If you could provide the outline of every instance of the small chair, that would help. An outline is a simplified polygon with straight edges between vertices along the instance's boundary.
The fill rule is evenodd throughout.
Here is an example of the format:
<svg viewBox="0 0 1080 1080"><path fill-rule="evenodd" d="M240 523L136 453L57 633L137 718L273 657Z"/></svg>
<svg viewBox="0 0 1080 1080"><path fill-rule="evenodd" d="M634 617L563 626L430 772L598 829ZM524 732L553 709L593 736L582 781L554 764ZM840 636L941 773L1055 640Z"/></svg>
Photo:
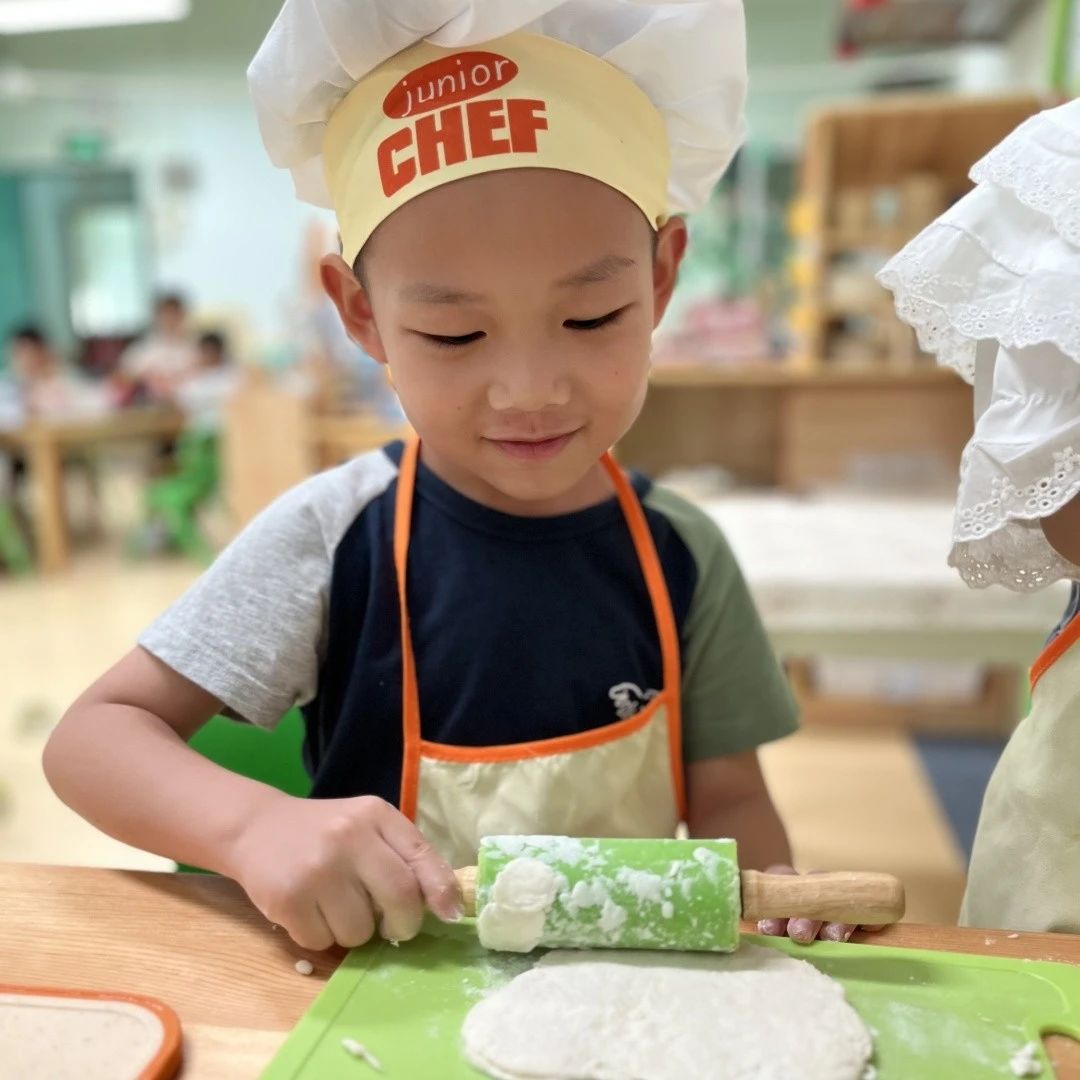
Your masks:
<svg viewBox="0 0 1080 1080"><path fill-rule="evenodd" d="M33 563L30 551L9 499L0 498L0 558L12 574L23 575L32 571Z"/></svg>
<svg viewBox="0 0 1080 1080"><path fill-rule="evenodd" d="M219 484L219 458L216 435L207 432L187 431L178 440L176 453L177 469L173 474L151 481L147 487L145 499L147 523L131 540L129 547L133 554L143 554L157 545L147 542L148 531L156 525L162 530L161 540L165 547L179 551L198 562L209 565L215 554L214 546L204 537L198 523L198 512L217 492Z"/></svg>
<svg viewBox="0 0 1080 1080"><path fill-rule="evenodd" d="M303 763L304 721L299 709L293 709L284 716L275 729L268 730L220 716L214 718L201 729L190 742L191 747L213 762L243 776L259 781L296 797L305 797L310 794L311 782ZM202 872L198 868L181 865L177 868L182 872Z"/></svg>

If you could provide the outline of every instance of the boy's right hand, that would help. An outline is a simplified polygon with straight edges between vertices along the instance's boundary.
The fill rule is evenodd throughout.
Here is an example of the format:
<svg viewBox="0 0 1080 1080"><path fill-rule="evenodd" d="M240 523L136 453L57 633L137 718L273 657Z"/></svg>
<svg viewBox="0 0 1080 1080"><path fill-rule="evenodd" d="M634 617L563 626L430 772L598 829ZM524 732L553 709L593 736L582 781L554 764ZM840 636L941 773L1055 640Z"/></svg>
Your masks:
<svg viewBox="0 0 1080 1080"><path fill-rule="evenodd" d="M418 934L426 906L443 921L456 921L462 914L460 893L451 867L423 837L415 825L390 804L374 796L329 800L300 799L275 793L237 837L230 853L227 872L241 884L253 902L270 921L283 927L300 947L321 952L335 944L350 948L365 943L377 932L389 941L409 940Z"/></svg>

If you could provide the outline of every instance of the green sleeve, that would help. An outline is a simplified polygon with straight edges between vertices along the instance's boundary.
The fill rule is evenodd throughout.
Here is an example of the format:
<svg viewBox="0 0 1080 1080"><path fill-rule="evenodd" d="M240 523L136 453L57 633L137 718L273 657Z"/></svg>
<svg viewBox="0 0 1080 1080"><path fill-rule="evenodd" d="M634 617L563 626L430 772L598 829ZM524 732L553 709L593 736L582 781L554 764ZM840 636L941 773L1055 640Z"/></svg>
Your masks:
<svg viewBox="0 0 1080 1080"><path fill-rule="evenodd" d="M682 715L684 760L691 762L747 751L791 733L797 728L798 712L788 682L774 653L738 564L718 526L706 513L669 490L655 486L645 498L646 506L664 515L687 546L697 566L698 576L689 614L681 630L682 660Z"/></svg>

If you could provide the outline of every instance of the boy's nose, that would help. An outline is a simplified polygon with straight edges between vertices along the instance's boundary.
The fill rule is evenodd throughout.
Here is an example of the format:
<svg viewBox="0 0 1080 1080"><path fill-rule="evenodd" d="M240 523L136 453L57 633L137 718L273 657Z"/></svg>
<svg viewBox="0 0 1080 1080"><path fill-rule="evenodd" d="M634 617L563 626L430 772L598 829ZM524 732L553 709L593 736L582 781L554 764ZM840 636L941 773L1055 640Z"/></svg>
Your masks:
<svg viewBox="0 0 1080 1080"><path fill-rule="evenodd" d="M488 393L489 404L494 409L500 411L512 410L530 412L552 407L565 406L570 401L570 382L549 354L525 357L503 358L489 386Z"/></svg>

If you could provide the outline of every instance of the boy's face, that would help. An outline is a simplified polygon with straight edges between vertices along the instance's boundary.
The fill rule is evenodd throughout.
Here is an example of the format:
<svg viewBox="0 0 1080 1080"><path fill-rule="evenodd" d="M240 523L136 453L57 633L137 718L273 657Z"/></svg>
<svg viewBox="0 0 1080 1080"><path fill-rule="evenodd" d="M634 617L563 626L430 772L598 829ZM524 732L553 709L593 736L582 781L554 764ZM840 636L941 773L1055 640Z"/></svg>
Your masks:
<svg viewBox="0 0 1080 1080"><path fill-rule="evenodd" d="M550 170L521 169L479 176L441 187L410 202L383 223L365 249L363 267L366 290L336 255L323 261L324 283L351 335L375 358L387 364L408 418L424 442L427 461L465 494L512 513L554 513L571 508L595 481L597 461L631 426L644 402L650 359L651 335L669 299L685 244L685 226L675 220L656 238L639 209L617 191L587 178Z"/></svg>

